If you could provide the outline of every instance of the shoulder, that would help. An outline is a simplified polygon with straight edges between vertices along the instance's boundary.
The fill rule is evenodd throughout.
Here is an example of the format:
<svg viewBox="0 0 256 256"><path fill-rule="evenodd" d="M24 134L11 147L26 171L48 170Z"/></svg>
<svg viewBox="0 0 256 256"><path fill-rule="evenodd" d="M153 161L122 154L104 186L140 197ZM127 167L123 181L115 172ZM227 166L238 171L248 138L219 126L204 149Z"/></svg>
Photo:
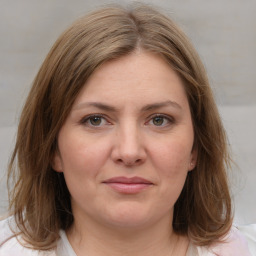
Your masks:
<svg viewBox="0 0 256 256"><path fill-rule="evenodd" d="M18 230L17 229L13 216L8 218L0 221L0 256L4 256L8 255L9 256L55 256L55 253L51 252L47 253L38 251L39 250L34 250L24 247L19 241L22 239L18 236L14 236L14 232Z"/></svg>
<svg viewBox="0 0 256 256"><path fill-rule="evenodd" d="M211 250L216 254L214 255L229 256L229 255L236 256L242 256L240 255L247 256L251 256L251 254L248 247L248 243L245 237L236 227L232 227L230 231L222 241L218 243L211 246Z"/></svg>
<svg viewBox="0 0 256 256"><path fill-rule="evenodd" d="M14 223L14 218L12 217L10 217L0 221L0 243L1 247L0 247L2 250L3 245L8 244L5 242L13 240L12 238L13 236L15 231L16 231Z"/></svg>
<svg viewBox="0 0 256 256"><path fill-rule="evenodd" d="M237 227L239 231L243 234L247 241L250 251L252 255L256 255L256 224L252 224L248 225L240 226Z"/></svg>
<svg viewBox="0 0 256 256"><path fill-rule="evenodd" d="M242 256L240 255L247 256L251 256L255 255L252 250L252 247L249 248L249 246L248 241L243 233L238 228L234 227L232 227L232 228L228 234L222 239L222 241L215 243L208 247L194 246L190 246L190 252L192 253L188 253L187 256L193 255L202 256Z"/></svg>

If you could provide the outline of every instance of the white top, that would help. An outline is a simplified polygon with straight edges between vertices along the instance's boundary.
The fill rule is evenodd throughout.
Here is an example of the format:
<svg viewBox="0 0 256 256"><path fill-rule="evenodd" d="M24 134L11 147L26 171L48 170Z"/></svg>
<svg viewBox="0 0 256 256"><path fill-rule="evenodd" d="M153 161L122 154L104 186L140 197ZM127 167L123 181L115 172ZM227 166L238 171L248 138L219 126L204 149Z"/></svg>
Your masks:
<svg viewBox="0 0 256 256"><path fill-rule="evenodd" d="M186 256L256 256L256 224L237 228L233 227L227 236L224 243L219 243L210 247L204 247L196 246L190 243ZM57 245L56 249L48 252L29 249L22 246L18 241L16 237L10 238L7 242L3 243L7 239L13 234L10 227L15 228L13 218L11 217L0 222L0 245L3 244L0 248L0 256L77 256L70 244L67 238L65 231L61 230L60 233L60 238Z"/></svg>

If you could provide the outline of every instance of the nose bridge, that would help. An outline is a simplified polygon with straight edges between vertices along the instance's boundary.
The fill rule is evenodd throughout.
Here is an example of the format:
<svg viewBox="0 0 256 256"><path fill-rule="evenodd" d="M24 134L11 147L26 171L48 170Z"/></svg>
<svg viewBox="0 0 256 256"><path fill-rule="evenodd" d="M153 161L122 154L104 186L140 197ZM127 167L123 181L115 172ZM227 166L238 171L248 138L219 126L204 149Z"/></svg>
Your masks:
<svg viewBox="0 0 256 256"><path fill-rule="evenodd" d="M115 157L119 162L123 162L127 165L132 165L136 163L142 163L145 158L145 152L143 144L142 136L142 132L140 128L135 121L131 120L127 120L126 122L120 124L119 128L118 128L116 140Z"/></svg>
<svg viewBox="0 0 256 256"><path fill-rule="evenodd" d="M130 153L135 152L138 150L140 142L139 130L136 124L135 124L131 122L128 124L122 126L124 127L121 127L118 140L119 140L119 145L122 151L123 149L124 153L125 151L130 152Z"/></svg>

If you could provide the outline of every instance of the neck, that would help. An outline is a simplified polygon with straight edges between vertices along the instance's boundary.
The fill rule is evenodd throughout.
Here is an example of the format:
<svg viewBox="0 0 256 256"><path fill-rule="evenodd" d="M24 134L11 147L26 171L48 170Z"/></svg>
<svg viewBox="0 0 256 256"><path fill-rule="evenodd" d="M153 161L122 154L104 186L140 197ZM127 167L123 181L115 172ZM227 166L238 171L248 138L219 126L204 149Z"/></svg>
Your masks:
<svg viewBox="0 0 256 256"><path fill-rule="evenodd" d="M148 256L162 255L166 256L177 255L185 255L188 244L188 239L177 235L172 231L171 218L167 220L161 220L157 223L154 224L149 227L126 229L128 228L109 228L96 223L86 222L82 225L80 221L78 221L79 225L75 222L71 229L67 233L68 238L77 255L78 256L82 255L95 256L129 256L133 255Z"/></svg>

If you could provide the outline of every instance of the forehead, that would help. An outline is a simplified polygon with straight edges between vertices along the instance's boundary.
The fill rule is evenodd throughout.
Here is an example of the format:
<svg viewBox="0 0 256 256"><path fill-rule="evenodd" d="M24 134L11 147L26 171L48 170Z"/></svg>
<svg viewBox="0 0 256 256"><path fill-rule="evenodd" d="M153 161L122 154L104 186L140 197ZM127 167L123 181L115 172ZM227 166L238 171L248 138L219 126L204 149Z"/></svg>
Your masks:
<svg viewBox="0 0 256 256"><path fill-rule="evenodd" d="M74 106L85 101L108 101L114 104L120 104L131 103L135 105L145 104L149 104L153 102L164 101L177 101L181 105L187 105L187 99L183 84L180 77L176 73L163 58L155 54L142 51L138 51L118 59L106 62L95 71L87 81L75 102Z"/></svg>

